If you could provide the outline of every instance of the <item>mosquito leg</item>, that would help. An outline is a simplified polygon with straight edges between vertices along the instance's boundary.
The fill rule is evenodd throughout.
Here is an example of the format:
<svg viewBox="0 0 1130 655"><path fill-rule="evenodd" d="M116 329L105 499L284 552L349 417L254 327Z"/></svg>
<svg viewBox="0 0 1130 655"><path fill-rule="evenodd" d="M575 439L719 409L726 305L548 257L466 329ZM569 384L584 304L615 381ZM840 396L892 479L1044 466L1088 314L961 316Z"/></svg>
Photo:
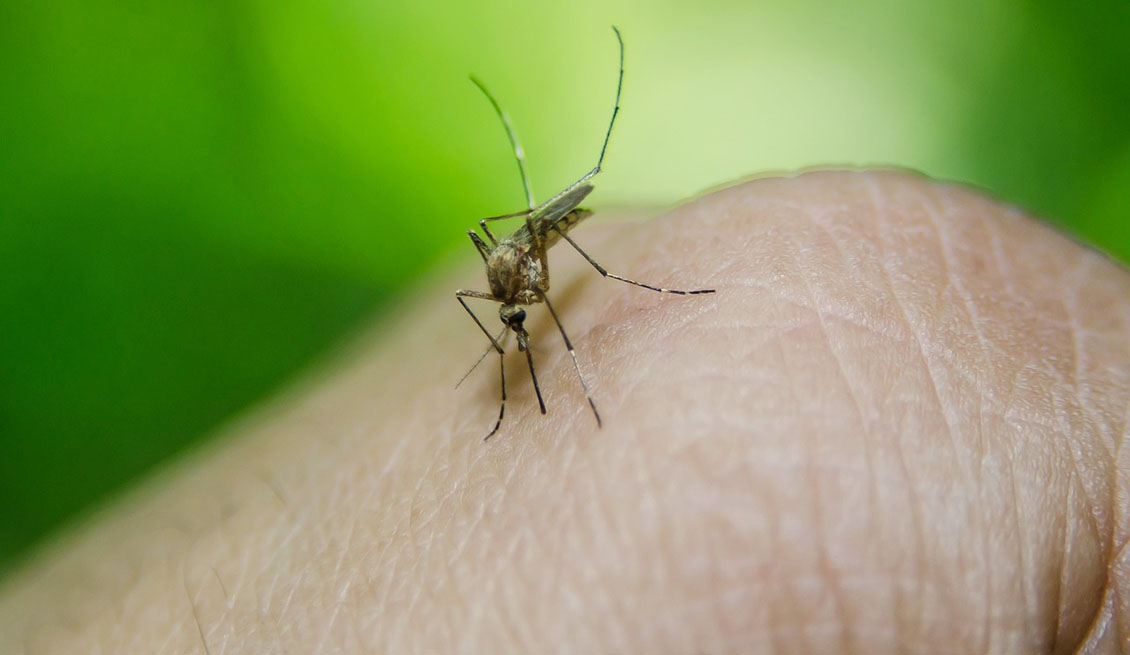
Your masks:
<svg viewBox="0 0 1130 655"><path fill-rule="evenodd" d="M460 379L457 383L454 388L458 389L461 385L487 356L489 354L494 351L494 345L488 345L480 357ZM508 334L508 327L504 327L495 338L504 349L506 348L505 338Z"/></svg>
<svg viewBox="0 0 1130 655"><path fill-rule="evenodd" d="M643 283L610 273L599 264L590 256L570 237L564 232L555 227L554 229L571 245L603 276L628 283L637 286L658 292L682 295L691 295L715 293L715 289L684 290L672 289L658 287Z"/></svg>
<svg viewBox="0 0 1130 655"><path fill-rule="evenodd" d="M505 375L504 356L501 350L499 351L500 361L500 377L501 399L499 413L495 425L488 434L483 438L485 442L499 430L504 415L506 400L506 388Z"/></svg>
<svg viewBox="0 0 1130 655"><path fill-rule="evenodd" d="M493 244L497 245L497 241L495 237L489 229L487 223L493 221L525 216L528 224L533 210L523 210L523 211L483 218L479 220L480 227Z"/></svg>
<svg viewBox="0 0 1130 655"><path fill-rule="evenodd" d="M493 245L497 245L498 241L497 240L490 230L485 219L481 219L479 222L480 227L491 243Z"/></svg>
<svg viewBox="0 0 1130 655"><path fill-rule="evenodd" d="M487 262L491 250L473 230L468 230L468 234L484 261Z"/></svg>
<svg viewBox="0 0 1130 655"><path fill-rule="evenodd" d="M529 215L533 210L528 209L522 211L493 216L482 218L480 222L487 222L523 216Z"/></svg>
<svg viewBox="0 0 1130 655"><path fill-rule="evenodd" d="M533 222L532 213L525 216L525 225L529 233L533 247L535 251L542 251L542 237L536 229ZM540 255L544 255L544 253L539 253L539 259Z"/></svg>
<svg viewBox="0 0 1130 655"><path fill-rule="evenodd" d="M491 300L497 302L494 297L487 293L460 289L456 291L456 298L486 336L496 351L502 355L503 349L496 340L485 327L478 317L470 308L463 299L463 297L470 297Z"/></svg>
<svg viewBox="0 0 1130 655"><path fill-rule="evenodd" d="M533 222L532 214L526 216L525 223L526 228L532 243L532 249L541 266L538 284L544 298L544 292L548 290L549 286L549 268L547 256L547 250L544 235L537 230Z"/></svg>
<svg viewBox="0 0 1130 655"><path fill-rule="evenodd" d="M484 93L499 117L504 127L513 149L520 173L529 209L533 209L535 205L531 182L526 170L524 151L518 140L516 133L511 124L508 116L486 86L474 76L470 76L471 81Z"/></svg>
<svg viewBox="0 0 1130 655"><path fill-rule="evenodd" d="M587 400L594 414L598 427L602 427L602 421L596 407L586 382L580 370L574 347L566 333L562 324L555 310L545 294L541 294L541 298L545 303L562 335L564 341L570 355Z"/></svg>
<svg viewBox="0 0 1130 655"><path fill-rule="evenodd" d="M483 218L479 220L480 227L494 245L497 245L498 241L488 228L487 223L493 221L530 215L533 210L523 210L523 211L488 217Z"/></svg>
<svg viewBox="0 0 1130 655"><path fill-rule="evenodd" d="M543 237L535 227L533 220L532 215L527 215L525 219L525 225L530 237L533 249L542 266L542 272L548 274L548 264L544 244Z"/></svg>
<svg viewBox="0 0 1130 655"><path fill-rule="evenodd" d="M524 349L528 363L532 381L538 401L541 413L544 415L547 413L545 404L540 390L540 386L536 377L532 356L530 349L528 345Z"/></svg>
<svg viewBox="0 0 1130 655"><path fill-rule="evenodd" d="M494 300L493 296L482 292L463 290L457 290L456 297L459 302L490 341L492 346L498 353L500 357L500 371L501 401L499 415L493 428L484 439L488 439L496 433L500 427L504 413L506 400L506 392L504 362L504 350L495 338L489 332L463 299L463 297L469 297ZM532 359L531 361L531 373L532 371ZM535 389L537 387L535 378ZM541 400L539 391L539 401Z"/></svg>

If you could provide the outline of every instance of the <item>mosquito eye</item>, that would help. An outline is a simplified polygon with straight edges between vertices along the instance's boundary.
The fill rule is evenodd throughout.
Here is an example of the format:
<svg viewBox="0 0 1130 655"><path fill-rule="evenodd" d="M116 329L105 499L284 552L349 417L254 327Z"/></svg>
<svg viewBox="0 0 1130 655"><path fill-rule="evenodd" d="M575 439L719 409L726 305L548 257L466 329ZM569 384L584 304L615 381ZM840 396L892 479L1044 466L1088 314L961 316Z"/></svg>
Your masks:
<svg viewBox="0 0 1130 655"><path fill-rule="evenodd" d="M521 325L524 321L526 317L526 314L524 310L519 309L511 316L509 320L510 324Z"/></svg>

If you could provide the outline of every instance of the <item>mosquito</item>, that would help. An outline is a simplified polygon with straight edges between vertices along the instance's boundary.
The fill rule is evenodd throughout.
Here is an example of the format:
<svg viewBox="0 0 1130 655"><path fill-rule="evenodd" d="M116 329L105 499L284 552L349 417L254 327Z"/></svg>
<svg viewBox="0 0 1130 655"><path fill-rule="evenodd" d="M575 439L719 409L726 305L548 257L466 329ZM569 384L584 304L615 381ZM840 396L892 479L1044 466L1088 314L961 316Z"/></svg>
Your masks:
<svg viewBox="0 0 1130 655"><path fill-rule="evenodd" d="M526 170L524 153L507 114L484 84L472 75L471 80L488 99L505 129L515 155L525 192L528 208L521 211L480 219L479 225L489 244L472 229L467 233L485 263L490 292L459 289L454 295L491 343L483 357L493 349L499 355L501 396L500 408L496 422L484 439L488 439L499 430L504 416L506 403L506 383L503 344L511 331L517 336L518 350L525 353L541 413L546 415L546 408L537 379L530 347L530 336L524 326L526 311L521 307L544 303L558 327L598 426L602 427L602 421L588 386L581 372L574 347L547 295L550 285L547 251L562 238L603 276L657 292L682 295L715 293L714 289L685 290L671 289L650 285L610 273L590 256L567 233L592 213L579 205L594 190L590 180L600 172L614 124L619 111L624 72L624 45L620 30L612 26L619 48L619 73L613 112L596 165L577 180L541 204L535 204L531 183ZM500 303L499 316L504 328L494 337L463 298L476 298ZM491 221L524 217L524 224L508 236L499 241L487 226Z"/></svg>

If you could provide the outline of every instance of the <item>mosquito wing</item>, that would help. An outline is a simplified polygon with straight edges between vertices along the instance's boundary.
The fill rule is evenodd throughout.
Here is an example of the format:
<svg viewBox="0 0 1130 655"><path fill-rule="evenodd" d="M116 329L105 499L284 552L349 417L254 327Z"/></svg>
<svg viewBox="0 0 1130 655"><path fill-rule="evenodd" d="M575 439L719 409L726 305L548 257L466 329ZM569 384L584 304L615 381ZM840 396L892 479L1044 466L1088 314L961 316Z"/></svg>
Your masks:
<svg viewBox="0 0 1130 655"><path fill-rule="evenodd" d="M593 190L593 185L585 184L569 190L552 199L542 206L535 209L530 218L531 225L548 247L557 241L557 232L553 230L554 225L565 231L591 214L586 210L575 211L579 205ZM533 241L526 225L522 225L510 238L515 242L525 245L532 245Z"/></svg>

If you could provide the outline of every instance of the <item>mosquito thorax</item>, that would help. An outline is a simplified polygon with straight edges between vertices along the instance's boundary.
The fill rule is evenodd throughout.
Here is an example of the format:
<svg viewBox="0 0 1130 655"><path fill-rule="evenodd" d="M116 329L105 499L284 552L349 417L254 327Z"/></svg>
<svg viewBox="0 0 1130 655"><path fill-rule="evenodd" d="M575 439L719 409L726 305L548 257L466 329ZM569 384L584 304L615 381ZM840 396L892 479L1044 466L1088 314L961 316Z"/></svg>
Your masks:
<svg viewBox="0 0 1130 655"><path fill-rule="evenodd" d="M493 295L500 300L514 302L521 304L532 304L538 302L539 282L542 276L542 267L540 262L519 246L504 241L494 248L487 260L488 281Z"/></svg>

